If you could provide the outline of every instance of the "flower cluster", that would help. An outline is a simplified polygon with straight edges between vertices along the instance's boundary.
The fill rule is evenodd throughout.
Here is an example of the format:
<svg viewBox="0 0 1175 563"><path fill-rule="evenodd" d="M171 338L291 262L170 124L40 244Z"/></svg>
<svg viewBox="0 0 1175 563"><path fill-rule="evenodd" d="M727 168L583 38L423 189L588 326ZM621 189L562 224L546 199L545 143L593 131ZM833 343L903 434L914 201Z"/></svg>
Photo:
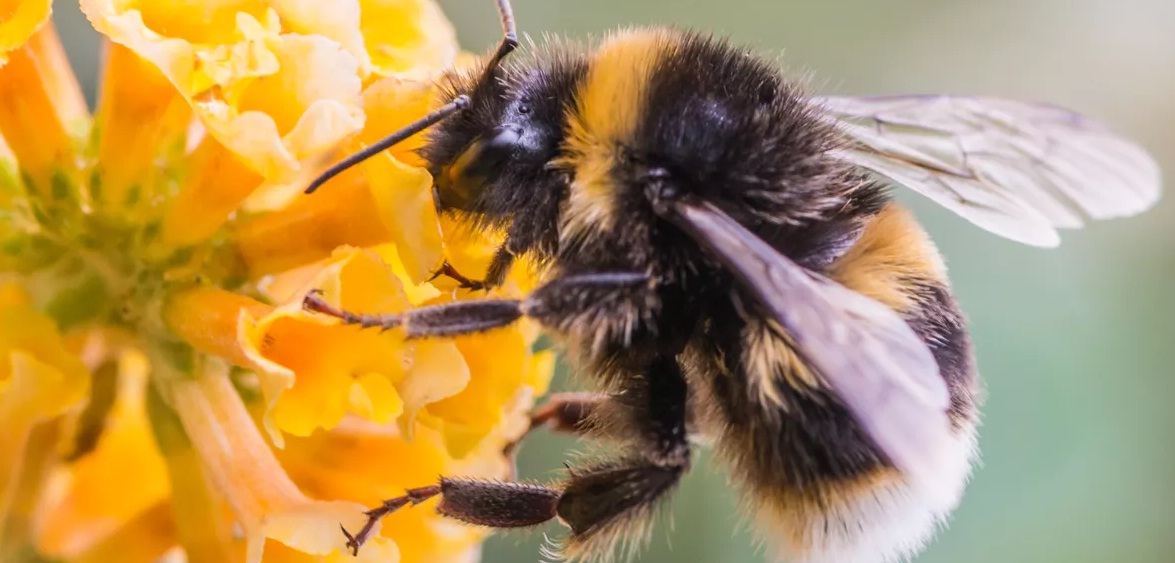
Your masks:
<svg viewBox="0 0 1175 563"><path fill-rule="evenodd" d="M554 364L549 352L532 352L537 333L530 324L457 339L408 341L397 331L363 331L302 311L302 296L318 288L331 303L356 311L385 313L472 296L443 279L427 281L445 259L464 272L483 272L495 248L493 236L466 232L435 212L430 177L415 154L419 136L348 171L311 197L300 190L329 163L418 118L440 102L433 84L444 70L473 60L458 48L453 29L432 0L81 0L81 8L102 37L104 66L96 111L88 109L51 20L51 0L0 0L0 427L0 560L152 561L179 551L190 561L349 561L338 526L359 527L365 507L450 474L502 477L511 470L501 448L521 432L534 397L544 392ZM471 561L486 532L445 521L427 507L393 514L359 554L360 561ZM523 268L498 293L516 297L533 285Z"/></svg>

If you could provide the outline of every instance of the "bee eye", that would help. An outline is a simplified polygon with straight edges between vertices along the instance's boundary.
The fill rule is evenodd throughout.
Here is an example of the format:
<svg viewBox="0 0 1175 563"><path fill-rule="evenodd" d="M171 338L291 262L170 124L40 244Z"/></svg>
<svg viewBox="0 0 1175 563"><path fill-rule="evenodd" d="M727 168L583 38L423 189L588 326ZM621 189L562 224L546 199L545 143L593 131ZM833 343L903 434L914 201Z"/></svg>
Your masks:
<svg viewBox="0 0 1175 563"><path fill-rule="evenodd" d="M521 114L526 115L524 114L529 114L531 110L530 106L524 103L518 107L518 112Z"/></svg>

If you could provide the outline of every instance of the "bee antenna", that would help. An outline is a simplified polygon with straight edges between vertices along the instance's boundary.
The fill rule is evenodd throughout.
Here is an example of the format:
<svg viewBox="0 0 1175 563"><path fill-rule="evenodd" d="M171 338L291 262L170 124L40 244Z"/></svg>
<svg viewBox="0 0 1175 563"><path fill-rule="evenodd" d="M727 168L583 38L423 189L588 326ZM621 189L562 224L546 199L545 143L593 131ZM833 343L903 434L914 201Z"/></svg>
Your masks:
<svg viewBox="0 0 1175 563"><path fill-rule="evenodd" d="M466 109L470 104L469 96L461 95L449 103L354 154L335 164L321 174L303 191L307 194L312 193L336 175L430 127L452 115ZM496 71L502 60L518 46L516 25L510 0L496 0L497 8L503 32L503 37L492 57L487 63L478 84L485 84L495 79Z"/></svg>
<svg viewBox="0 0 1175 563"><path fill-rule="evenodd" d="M503 36L494 54L487 63L479 82L484 83L491 79L499 65L505 57L518 47L518 41L516 24L510 0L496 0Z"/></svg>
<svg viewBox="0 0 1175 563"><path fill-rule="evenodd" d="M336 175L385 150L395 145L454 114L466 109L470 104L469 96L460 95L451 102L385 137L373 144L359 151L330 167L320 175L305 189L305 193L310 194Z"/></svg>

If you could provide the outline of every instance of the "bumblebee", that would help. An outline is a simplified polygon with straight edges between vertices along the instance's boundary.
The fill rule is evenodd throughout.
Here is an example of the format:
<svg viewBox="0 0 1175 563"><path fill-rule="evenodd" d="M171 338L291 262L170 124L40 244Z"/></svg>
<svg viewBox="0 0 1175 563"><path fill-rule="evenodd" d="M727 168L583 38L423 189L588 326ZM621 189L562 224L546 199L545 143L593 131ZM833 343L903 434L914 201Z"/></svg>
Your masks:
<svg viewBox="0 0 1175 563"><path fill-rule="evenodd" d="M609 558L620 544L639 548L655 511L691 466L693 437L710 442L730 472L760 533L783 562L892 562L917 554L957 505L977 455L979 378L966 323L951 290L941 255L911 213L890 199L891 184L911 188L989 232L1044 248L1059 243L1057 229L1142 212L1159 199L1159 170L1145 151L1095 122L1059 107L989 98L948 96L820 97L807 95L774 64L724 40L690 31L650 26L616 31L589 49L560 42L508 58L518 44L510 3L497 0L505 37L476 70L449 74L441 109L327 170L307 191L312 191L338 172L423 130L437 207L474 227L500 229L506 236L486 273L472 278L446 264L440 271L474 290L498 286L519 258L543 264L544 282L526 298L460 301L381 317L337 309L312 292L304 306L361 326L402 329L407 338L435 338L493 330L529 316L546 328L599 393L555 394L533 415L532 426L575 432L611 445L607 457L569 470L563 482L547 485L446 477L371 509L366 527L346 536L356 552L385 514L439 496L439 513L467 523L496 528L530 527L557 518L570 529L558 555L571 559Z"/></svg>

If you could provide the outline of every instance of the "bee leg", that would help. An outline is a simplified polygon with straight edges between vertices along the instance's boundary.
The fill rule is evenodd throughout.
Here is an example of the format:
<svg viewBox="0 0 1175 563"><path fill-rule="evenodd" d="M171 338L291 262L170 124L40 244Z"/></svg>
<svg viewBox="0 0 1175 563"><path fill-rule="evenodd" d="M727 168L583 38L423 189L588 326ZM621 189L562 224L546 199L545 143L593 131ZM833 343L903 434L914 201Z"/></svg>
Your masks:
<svg viewBox="0 0 1175 563"><path fill-rule="evenodd" d="M572 530L572 545L582 545L586 540L617 532L629 520L621 517L644 515L633 511L647 508L665 492L674 486L688 467L682 464L656 464L636 457L572 472L565 489L526 483L464 478L441 478L439 484L408 490L405 495L384 501L381 505L366 512L368 520L357 533L342 529L353 555L371 536L380 519L409 505L415 506L440 495L437 513L468 524L500 529L532 527L559 516Z"/></svg>
<svg viewBox="0 0 1175 563"><path fill-rule="evenodd" d="M515 452L518 445L532 432L542 427L546 427L555 431L569 433L576 433L581 431L580 425L602 404L609 400L609 396L603 393L583 392L566 392L550 394L543 406L536 409L531 414L529 427L521 437L506 446L504 453L510 455Z"/></svg>
<svg viewBox="0 0 1175 563"><path fill-rule="evenodd" d="M550 395L542 407L537 408L531 413L529 426L524 433L503 448L503 454L514 467L518 448L531 433L544 426L558 432L569 433L582 433L581 425L600 405L609 401L609 396L603 393L581 392L565 392Z"/></svg>
<svg viewBox="0 0 1175 563"><path fill-rule="evenodd" d="M517 528L537 525L557 517L570 527L572 534L568 547L573 550L594 547L593 542L607 543L625 531L635 520L649 516L654 503L673 488L689 467L690 454L686 438L686 384L677 361L672 356L659 358L640 378L635 378L622 400L616 395L568 395L554 401L547 422L579 418L574 411L583 406L594 409L606 404L610 412L632 421L629 453L617 459L578 469L569 469L569 477L563 487L549 487L526 483L460 478L441 478L439 484L410 490L403 496L391 499L367 512L368 522L355 535L344 529L349 548L355 553L368 538L381 518L406 506L419 504L437 496L441 497L437 510L441 515L471 524L495 528Z"/></svg>
<svg viewBox="0 0 1175 563"><path fill-rule="evenodd" d="M512 266L516 255L508 249L508 242L500 247L491 262L483 280L473 280L463 275L446 260L438 270L426 281L432 281L439 277L444 276L458 282L458 287L462 289L469 289L475 291L493 289L502 285Z"/></svg>
<svg viewBox="0 0 1175 563"><path fill-rule="evenodd" d="M357 325L364 328L378 328L385 330L401 327L409 338L438 337L477 333L510 325L523 316L522 302L518 300L495 300L461 301L419 308L401 314L379 315L370 315L354 313L333 306L323 301L320 290L313 290L304 297L303 305L305 309L333 316L348 324Z"/></svg>
<svg viewBox="0 0 1175 563"><path fill-rule="evenodd" d="M512 460L523 443L534 431L544 427L556 432L581 435L587 434L592 438L631 442L634 424L631 420L642 414L643 409L634 409L626 399L600 392L562 392L549 395L543 405L532 411L528 428L522 435L504 447L503 455Z"/></svg>
<svg viewBox="0 0 1175 563"><path fill-rule="evenodd" d="M514 263L516 254L510 248L510 242L508 241L499 247L488 268L485 277L482 282L483 289L491 289L501 286L505 281L505 279Z"/></svg>
<svg viewBox="0 0 1175 563"><path fill-rule="evenodd" d="M574 551L603 551L609 544L627 531L644 528L642 520L652 517L652 510L660 499L676 485L688 470L688 463L660 463L634 456L573 471L572 475L557 505L558 516L572 530L567 546Z"/></svg>
<svg viewBox="0 0 1175 563"><path fill-rule="evenodd" d="M584 470L573 470L558 505L558 515L572 529L567 548L572 552L598 552L610 547L611 542L633 530L643 528L644 520L652 517L655 505L672 490L690 467L691 454L687 438L687 386L681 368L673 356L663 356L654 361L641 377L632 379L625 384L626 394L603 406L600 418L607 413L607 432L628 435L627 452L617 460L591 466Z"/></svg>
<svg viewBox="0 0 1175 563"><path fill-rule="evenodd" d="M618 289L646 284L649 278L643 274L627 272L613 272L570 276L551 281L524 300L490 299L474 301L460 301L418 308L400 314L382 315L370 315L354 313L333 306L323 301L320 290L311 291L304 297L303 308L339 318L345 323L368 328L378 327L384 330L401 327L409 338L438 337L477 333L510 325L523 316L530 316L546 324L566 318L566 308L596 295L600 289L606 294Z"/></svg>
<svg viewBox="0 0 1175 563"><path fill-rule="evenodd" d="M371 536L380 520L404 507L417 505L439 496L437 512L443 516L473 525L501 529L532 527L558 517L572 529L572 545L581 545L586 539L599 537L606 530L615 534L627 520L619 517L649 506L676 483L687 468L679 464L658 465L638 458L632 458L573 472L564 489L528 483L459 478L441 478L439 484L407 490L405 495L388 500L366 512L367 521L357 533L342 529L353 556Z"/></svg>
<svg viewBox="0 0 1175 563"><path fill-rule="evenodd" d="M476 290L487 290L502 286L518 257L536 251L541 255L553 255L557 249L558 243L556 226L559 219L561 198L554 194L539 194L532 202L532 210L524 217L515 217L508 230L505 239L497 249L482 280L472 280L456 271L450 264L446 263L434 274L433 278L444 275L459 282L461 288Z"/></svg>
<svg viewBox="0 0 1175 563"><path fill-rule="evenodd" d="M405 495L384 501L380 506L367 511L368 522L354 535L345 529L343 531L353 555L357 554L359 549L370 537L380 519L408 505L417 505L437 496L442 497L436 511L442 515L470 524L495 528L511 528L528 527L542 523L556 516L556 506L561 494L559 490L532 484L475 479L447 478L442 477L437 485L407 490Z"/></svg>
<svg viewBox="0 0 1175 563"><path fill-rule="evenodd" d="M431 282L442 276L458 282L458 287L462 289L479 290L484 289L488 289L484 282L471 279L462 274L446 260L438 270L434 271L432 275L426 281Z"/></svg>

